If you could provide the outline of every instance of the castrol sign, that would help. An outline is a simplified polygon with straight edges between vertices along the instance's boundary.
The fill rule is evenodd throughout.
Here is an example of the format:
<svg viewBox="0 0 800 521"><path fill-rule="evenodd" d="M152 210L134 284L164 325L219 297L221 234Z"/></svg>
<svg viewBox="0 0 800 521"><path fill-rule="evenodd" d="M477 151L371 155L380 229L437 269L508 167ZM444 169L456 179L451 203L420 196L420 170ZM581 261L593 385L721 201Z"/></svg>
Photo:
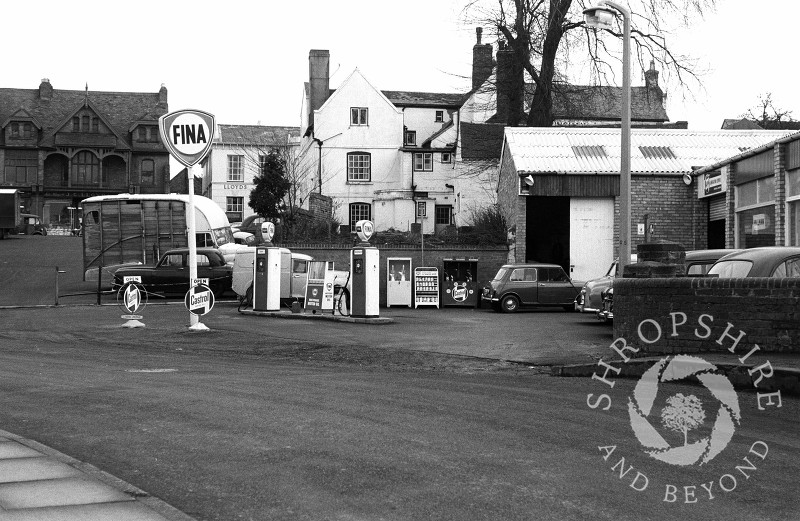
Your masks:
<svg viewBox="0 0 800 521"><path fill-rule="evenodd" d="M185 306L190 312L196 315L204 315L211 311L215 302L215 298L211 289L205 285L201 284L192 287L185 295Z"/></svg>
<svg viewBox="0 0 800 521"><path fill-rule="evenodd" d="M173 157L185 166L190 167L200 162L207 154L211 147L215 123L214 116L204 111L188 109L167 113L159 118L159 130L162 141Z"/></svg>

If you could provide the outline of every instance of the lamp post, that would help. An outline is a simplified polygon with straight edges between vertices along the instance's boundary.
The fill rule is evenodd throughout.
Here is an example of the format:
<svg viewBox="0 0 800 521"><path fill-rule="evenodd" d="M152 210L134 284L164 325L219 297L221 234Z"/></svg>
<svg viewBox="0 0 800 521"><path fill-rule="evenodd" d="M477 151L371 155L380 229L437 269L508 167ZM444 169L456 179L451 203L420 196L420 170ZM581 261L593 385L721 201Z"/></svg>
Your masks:
<svg viewBox="0 0 800 521"><path fill-rule="evenodd" d="M622 14L624 31L623 40L623 82L622 101L620 185L620 203L618 263L620 276L624 273L624 268L630 263L631 253L630 241L631 237L631 192L630 153L631 113L630 92L631 88L630 71L630 54L631 14L628 8L611 0L600 0L597 6L584 10L584 20L587 25L596 29L611 29L611 22L616 16L615 11Z"/></svg>

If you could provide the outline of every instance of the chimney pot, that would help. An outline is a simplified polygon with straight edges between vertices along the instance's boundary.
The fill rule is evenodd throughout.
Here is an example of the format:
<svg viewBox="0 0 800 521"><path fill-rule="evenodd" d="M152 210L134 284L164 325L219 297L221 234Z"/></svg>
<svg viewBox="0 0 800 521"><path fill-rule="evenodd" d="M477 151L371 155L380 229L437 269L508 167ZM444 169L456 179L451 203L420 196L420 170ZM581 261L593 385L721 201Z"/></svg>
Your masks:
<svg viewBox="0 0 800 521"><path fill-rule="evenodd" d="M472 86L473 91L478 89L491 75L494 64L492 54L492 48L491 44L482 44L482 27L476 27L477 42L473 48Z"/></svg>
<svg viewBox="0 0 800 521"><path fill-rule="evenodd" d="M48 78L42 78L39 88L39 93L40 99L45 100L49 100L52 98L53 88Z"/></svg>
<svg viewBox="0 0 800 521"><path fill-rule="evenodd" d="M329 68L330 54L328 50L318 50L312 49L309 53L309 84L310 88L309 125L313 125L314 111L320 108L327 99L330 93L329 79L330 80Z"/></svg>

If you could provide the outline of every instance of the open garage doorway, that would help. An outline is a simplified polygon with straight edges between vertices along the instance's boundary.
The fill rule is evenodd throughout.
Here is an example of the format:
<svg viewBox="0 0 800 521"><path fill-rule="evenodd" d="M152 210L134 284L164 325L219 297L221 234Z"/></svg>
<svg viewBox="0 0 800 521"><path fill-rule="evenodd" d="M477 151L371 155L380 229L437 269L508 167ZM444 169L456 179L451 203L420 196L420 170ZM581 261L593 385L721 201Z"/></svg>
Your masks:
<svg viewBox="0 0 800 521"><path fill-rule="evenodd" d="M526 261L531 262L540 262L560 264L568 274L570 270L570 197L542 196L528 196L526 210Z"/></svg>

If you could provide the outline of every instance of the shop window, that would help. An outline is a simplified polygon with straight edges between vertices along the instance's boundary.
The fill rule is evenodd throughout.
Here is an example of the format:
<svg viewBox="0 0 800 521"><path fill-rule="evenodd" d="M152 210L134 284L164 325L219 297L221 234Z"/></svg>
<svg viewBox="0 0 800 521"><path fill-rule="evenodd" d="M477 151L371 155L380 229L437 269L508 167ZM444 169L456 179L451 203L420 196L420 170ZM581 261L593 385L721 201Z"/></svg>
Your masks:
<svg viewBox="0 0 800 521"><path fill-rule="evenodd" d="M72 160L71 176L73 185L80 186L92 185L93 186L99 185L100 175L100 159L92 153L87 151L83 151L78 153Z"/></svg>
<svg viewBox="0 0 800 521"><path fill-rule="evenodd" d="M349 219L351 230L355 230L355 226L358 221L365 220L371 220L371 203L351 203L349 209Z"/></svg>
<svg viewBox="0 0 800 521"><path fill-rule="evenodd" d="M748 248L764 246L775 246L775 240L774 205L768 205L746 210L738 211L736 215L737 223L737 247L742 248Z"/></svg>

